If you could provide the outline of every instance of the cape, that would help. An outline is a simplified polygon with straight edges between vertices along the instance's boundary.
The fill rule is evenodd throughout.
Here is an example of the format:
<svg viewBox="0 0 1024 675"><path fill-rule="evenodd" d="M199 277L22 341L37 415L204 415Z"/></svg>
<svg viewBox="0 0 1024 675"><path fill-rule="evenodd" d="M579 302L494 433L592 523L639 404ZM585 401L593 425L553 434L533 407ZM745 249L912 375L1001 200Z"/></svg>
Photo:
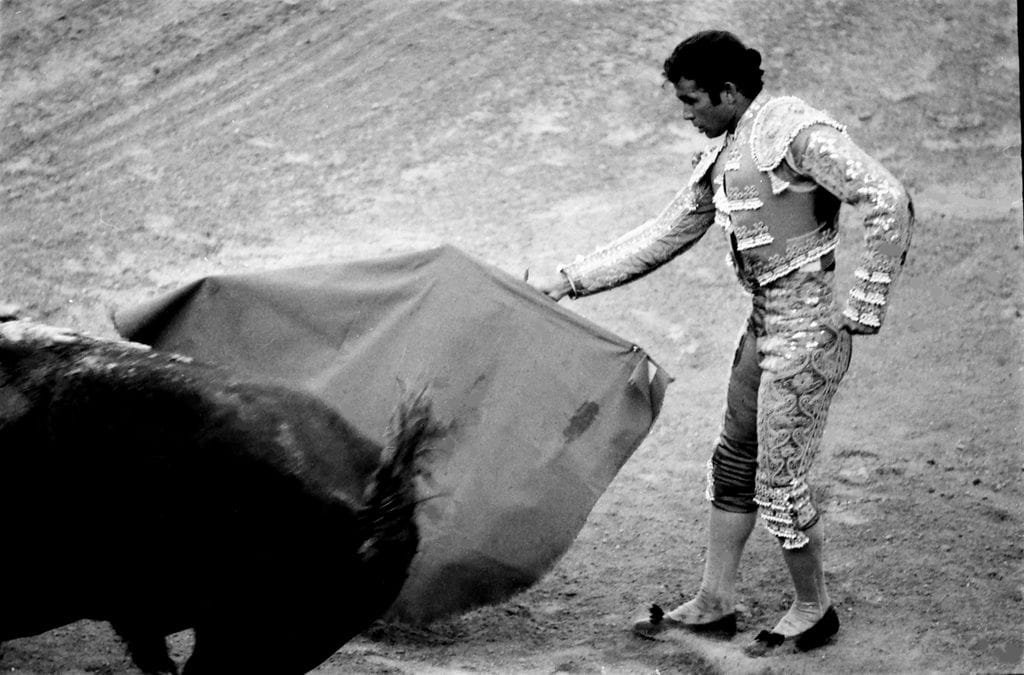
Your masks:
<svg viewBox="0 0 1024 675"><path fill-rule="evenodd" d="M365 435L380 440L404 387L428 386L437 417L451 427L432 456L417 517L421 540L407 580L387 619L420 623L504 599L536 582L569 548L601 494L648 433L659 412L669 377L641 348L554 303L523 282L452 247L446 247L380 259L202 278L142 305L114 312L115 327L125 338L228 367L256 380L283 383L318 395Z"/></svg>

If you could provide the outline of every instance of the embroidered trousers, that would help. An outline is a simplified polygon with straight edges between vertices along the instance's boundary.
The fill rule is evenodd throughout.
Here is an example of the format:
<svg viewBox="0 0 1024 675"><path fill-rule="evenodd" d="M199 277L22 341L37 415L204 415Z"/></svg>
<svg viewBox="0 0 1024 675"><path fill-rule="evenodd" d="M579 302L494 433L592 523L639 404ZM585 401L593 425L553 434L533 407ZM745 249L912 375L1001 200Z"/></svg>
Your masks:
<svg viewBox="0 0 1024 675"><path fill-rule="evenodd" d="M754 291L752 311L736 350L728 387L726 408L721 433L709 463L707 496L716 507L733 512L752 512L758 510L767 529L781 540L785 548L800 548L808 542L805 533L819 518L806 478L819 449L830 404L850 364L852 336L839 326L833 288L833 271L795 272Z"/></svg>

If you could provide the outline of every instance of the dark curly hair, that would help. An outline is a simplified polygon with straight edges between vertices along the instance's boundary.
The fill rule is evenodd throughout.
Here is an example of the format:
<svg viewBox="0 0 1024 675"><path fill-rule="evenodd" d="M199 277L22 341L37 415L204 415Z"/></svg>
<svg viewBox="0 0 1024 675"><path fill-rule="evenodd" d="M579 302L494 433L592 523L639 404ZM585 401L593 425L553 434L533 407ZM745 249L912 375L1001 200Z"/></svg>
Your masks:
<svg viewBox="0 0 1024 675"><path fill-rule="evenodd" d="M699 88L707 92L712 103L716 105L720 102L720 94L726 82L732 82L740 92L749 98L754 98L763 88L763 71L760 67L761 55L757 50L747 47L731 32L716 30L705 30L690 36L677 45L669 58L665 60L663 73L666 79L673 84L677 84L683 78L694 81Z"/></svg>

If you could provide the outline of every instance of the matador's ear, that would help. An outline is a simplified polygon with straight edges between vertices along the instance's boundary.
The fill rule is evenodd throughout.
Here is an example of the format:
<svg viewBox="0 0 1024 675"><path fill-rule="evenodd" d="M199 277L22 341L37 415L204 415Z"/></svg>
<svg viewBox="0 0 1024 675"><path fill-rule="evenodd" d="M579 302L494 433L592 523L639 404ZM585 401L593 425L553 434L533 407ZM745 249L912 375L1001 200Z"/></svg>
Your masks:
<svg viewBox="0 0 1024 675"><path fill-rule="evenodd" d="M721 91L721 98L731 104L735 104L736 98L739 91L738 87L733 82L727 81L723 83Z"/></svg>

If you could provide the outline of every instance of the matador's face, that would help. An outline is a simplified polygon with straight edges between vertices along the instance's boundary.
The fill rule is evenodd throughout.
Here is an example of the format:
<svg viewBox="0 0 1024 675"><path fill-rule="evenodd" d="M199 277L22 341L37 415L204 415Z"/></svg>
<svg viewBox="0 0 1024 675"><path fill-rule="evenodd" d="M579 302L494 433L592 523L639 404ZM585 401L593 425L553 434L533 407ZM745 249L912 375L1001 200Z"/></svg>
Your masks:
<svg viewBox="0 0 1024 675"><path fill-rule="evenodd" d="M683 117L690 122L703 134L710 138L714 138L728 131L734 123L734 119L736 110L734 105L727 104L725 98L721 98L718 104L713 104L707 91L698 87L695 81L684 78L680 78L675 87L677 97L683 104Z"/></svg>

